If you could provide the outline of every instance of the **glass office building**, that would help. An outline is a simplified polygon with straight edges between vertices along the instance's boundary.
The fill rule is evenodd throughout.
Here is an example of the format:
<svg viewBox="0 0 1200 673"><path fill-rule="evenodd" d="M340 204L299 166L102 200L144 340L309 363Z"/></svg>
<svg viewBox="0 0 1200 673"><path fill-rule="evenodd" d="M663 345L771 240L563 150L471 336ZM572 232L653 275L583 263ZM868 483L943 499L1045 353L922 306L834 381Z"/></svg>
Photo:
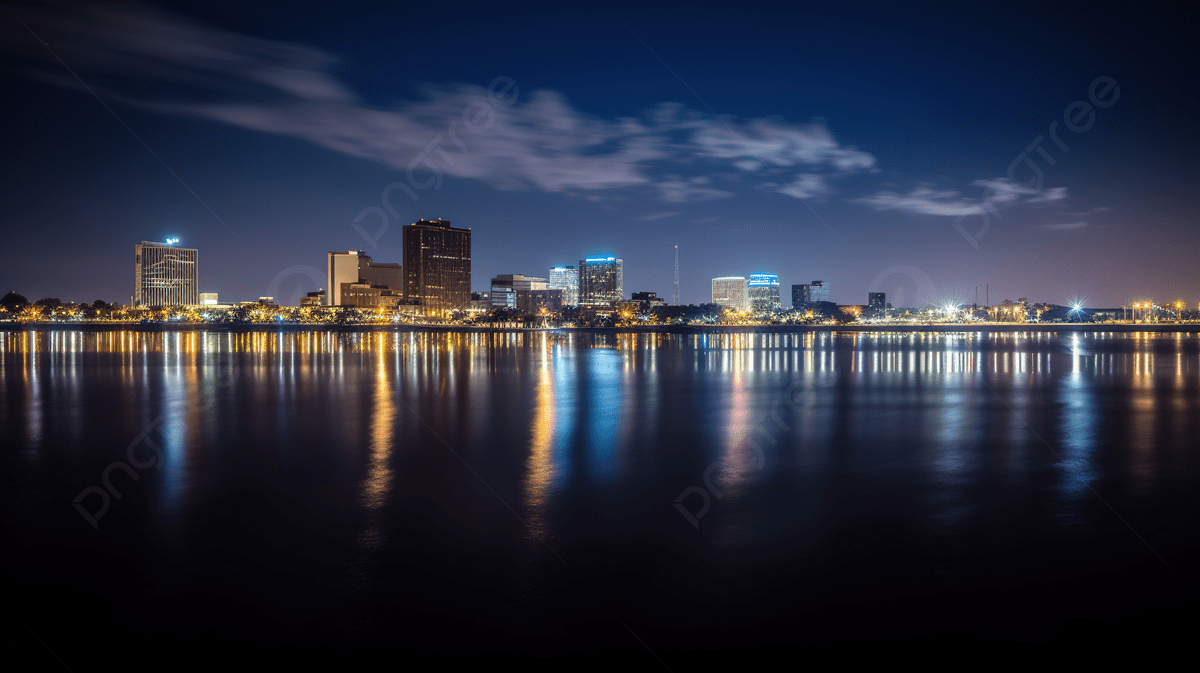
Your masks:
<svg viewBox="0 0 1200 673"><path fill-rule="evenodd" d="M556 266L550 269L548 288L562 290L562 306L577 306L579 302L579 287L578 270L573 266Z"/></svg>
<svg viewBox="0 0 1200 673"><path fill-rule="evenodd" d="M611 257L597 257L580 260L578 272L579 284L579 305L597 308L609 307L615 302L624 300L622 260Z"/></svg>

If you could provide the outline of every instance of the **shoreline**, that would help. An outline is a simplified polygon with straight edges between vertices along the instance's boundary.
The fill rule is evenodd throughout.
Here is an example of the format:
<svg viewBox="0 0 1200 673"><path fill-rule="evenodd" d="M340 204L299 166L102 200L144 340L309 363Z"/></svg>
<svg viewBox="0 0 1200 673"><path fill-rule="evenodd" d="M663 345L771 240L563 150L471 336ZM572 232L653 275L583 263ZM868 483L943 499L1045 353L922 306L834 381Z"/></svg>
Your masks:
<svg viewBox="0 0 1200 673"><path fill-rule="evenodd" d="M543 332L593 334L672 334L692 335L719 334L837 332L873 333L878 332L918 332L941 333L972 332L1137 332L1200 333L1200 323L1109 324L1105 323L1036 323L868 325L855 324L839 325L671 325L616 327L507 327L444 325L378 324L336 325L299 323L257 323L241 324L219 323L156 323L90 322L69 323L57 322L19 323L0 323L0 332L37 331L73 331L96 332L119 331L161 332L180 331L257 332L335 331L340 332L372 332L376 331L482 333Z"/></svg>

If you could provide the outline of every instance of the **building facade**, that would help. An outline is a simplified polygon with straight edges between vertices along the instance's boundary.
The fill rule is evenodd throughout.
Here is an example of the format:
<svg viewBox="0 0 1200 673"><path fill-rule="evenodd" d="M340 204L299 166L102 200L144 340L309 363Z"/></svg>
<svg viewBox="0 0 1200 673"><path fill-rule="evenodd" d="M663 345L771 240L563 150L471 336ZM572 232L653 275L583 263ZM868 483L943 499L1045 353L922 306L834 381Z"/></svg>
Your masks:
<svg viewBox="0 0 1200 673"><path fill-rule="evenodd" d="M547 279L538 277L530 277L519 274L504 274L491 279L489 308L496 309L512 309L523 315L537 315L543 313L555 313L560 311L563 305L563 290L556 288L549 288Z"/></svg>
<svg viewBox="0 0 1200 673"><path fill-rule="evenodd" d="M645 309L667 305L664 299L657 297L656 292L651 292L645 291L643 292L635 292L630 295L630 301L640 302Z"/></svg>
<svg viewBox="0 0 1200 673"><path fill-rule="evenodd" d="M449 221L439 220L420 220L403 228L403 254L404 294L406 301L415 301L423 313L430 315L471 307L471 229L452 228Z"/></svg>
<svg viewBox="0 0 1200 673"><path fill-rule="evenodd" d="M823 281L819 280L815 280L810 284L795 284L791 286L792 290L792 307L795 309L803 309L818 302L826 302L830 301L829 285Z"/></svg>
<svg viewBox="0 0 1200 673"><path fill-rule="evenodd" d="M579 287L578 270L573 266L555 266L550 269L548 285L548 289L558 289L562 291L562 306L577 306L579 297Z"/></svg>
<svg viewBox="0 0 1200 673"><path fill-rule="evenodd" d="M821 280L813 280L810 286L810 302L831 302L829 284Z"/></svg>
<svg viewBox="0 0 1200 673"><path fill-rule="evenodd" d="M792 308L797 310L804 309L810 302L810 290L811 286L807 284L792 284Z"/></svg>
<svg viewBox="0 0 1200 673"><path fill-rule="evenodd" d="M385 288L402 294L404 290L403 266L398 263L375 262L370 257L366 257L366 264L360 264L359 273L360 282L370 283L373 287Z"/></svg>
<svg viewBox="0 0 1200 673"><path fill-rule="evenodd" d="M372 259L360 250L350 250L348 251L332 251L327 253L327 292L323 304L329 306L339 306L344 305L341 290L343 284L360 282L360 269Z"/></svg>
<svg viewBox="0 0 1200 673"><path fill-rule="evenodd" d="M546 313L557 313L561 311L563 305L561 289L533 289L517 293L517 310L522 315L538 315Z"/></svg>
<svg viewBox="0 0 1200 673"><path fill-rule="evenodd" d="M623 261L614 257L598 257L580 260L578 269L579 289L579 306L599 308L611 306L613 303L624 299L623 284Z"/></svg>
<svg viewBox="0 0 1200 673"><path fill-rule="evenodd" d="M386 301L382 305L376 297L383 296L390 297L403 296L404 282L401 264L374 262L372 258L360 250L328 252L327 285L329 290L323 298L322 304L328 306L375 307L388 305ZM346 295L346 288L351 285L356 286L352 295ZM385 292L364 292L364 288L374 288Z"/></svg>
<svg viewBox="0 0 1200 673"><path fill-rule="evenodd" d="M358 283L342 283L340 290L341 305L359 308L378 308L393 309L397 308L404 298L402 292L364 282Z"/></svg>
<svg viewBox="0 0 1200 673"><path fill-rule="evenodd" d="M490 285L491 308L505 308L518 309L521 301L521 296L533 291L543 291L548 289L547 279L538 277L530 277L519 274L504 274L493 278ZM561 291L559 295L561 302Z"/></svg>
<svg viewBox="0 0 1200 673"><path fill-rule="evenodd" d="M712 303L737 311L744 311L748 309L747 281L745 277L721 277L712 279Z"/></svg>
<svg viewBox="0 0 1200 673"><path fill-rule="evenodd" d="M754 273L750 275L747 285L747 296L751 311L755 313L769 313L781 310L780 289L777 274Z"/></svg>
<svg viewBox="0 0 1200 673"><path fill-rule="evenodd" d="M190 306L199 304L198 281L198 251L194 249L177 248L170 242L157 242L143 241L135 246L135 287L131 305L136 307L153 306Z"/></svg>
<svg viewBox="0 0 1200 673"><path fill-rule="evenodd" d="M868 301L867 308L873 313L878 312L880 313L884 311L886 307L886 293L882 292L868 292Z"/></svg>

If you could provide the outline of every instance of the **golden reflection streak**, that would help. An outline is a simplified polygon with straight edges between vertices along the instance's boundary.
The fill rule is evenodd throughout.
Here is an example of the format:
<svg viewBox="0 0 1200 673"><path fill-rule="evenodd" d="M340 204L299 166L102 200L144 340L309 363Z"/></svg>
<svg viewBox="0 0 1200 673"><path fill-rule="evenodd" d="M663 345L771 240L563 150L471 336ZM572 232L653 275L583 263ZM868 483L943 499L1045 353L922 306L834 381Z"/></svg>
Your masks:
<svg viewBox="0 0 1200 673"><path fill-rule="evenodd" d="M552 375L545 343L542 343L542 362L538 374L537 397L534 417L531 426L531 437L529 455L526 463L525 500L528 515L526 520L533 536L544 540L548 533L547 513L555 470L553 459L553 443L556 424L556 410L552 384Z"/></svg>
<svg viewBox="0 0 1200 673"><path fill-rule="evenodd" d="M394 474L390 466L391 455L394 439L394 428L397 410L386 362L386 349L383 341L384 333L376 333L376 349L374 400L371 428L370 463L367 477L361 484L361 502L368 513L375 513L384 506L391 492ZM369 542L378 541L383 533L374 525L363 535Z"/></svg>
<svg viewBox="0 0 1200 673"><path fill-rule="evenodd" d="M741 358L734 358L731 380L731 408L726 425L728 431L725 449L723 453L723 467L712 474L714 484L723 496L740 494L749 479L752 467L757 470L756 453L747 445L763 441L762 437L752 437L751 433L768 423L768 417L764 417L761 424L753 429L749 427L749 410L745 368ZM778 431L771 420L771 432ZM770 407L772 412L777 412L774 408Z"/></svg>

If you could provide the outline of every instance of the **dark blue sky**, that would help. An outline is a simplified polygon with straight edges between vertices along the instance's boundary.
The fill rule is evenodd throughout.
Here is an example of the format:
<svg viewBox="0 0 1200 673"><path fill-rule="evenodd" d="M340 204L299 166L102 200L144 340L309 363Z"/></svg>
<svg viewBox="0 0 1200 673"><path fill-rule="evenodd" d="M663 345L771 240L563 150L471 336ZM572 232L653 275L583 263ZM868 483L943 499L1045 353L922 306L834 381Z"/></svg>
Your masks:
<svg viewBox="0 0 1200 673"><path fill-rule="evenodd" d="M683 302L707 302L711 277L773 271L785 286L823 278L841 303L865 303L868 290L885 290L896 305L971 298L990 284L992 302L1005 298L1109 306L1141 299L1200 301L1198 209L1196 11L1185 3L1149 6L1008 4L994 10L963 4L794 6L787 11L620 7L598 10L351 2L309 11L295 4L204 3L75 4L33 3L4 12L5 170L0 199L6 239L0 253L0 290L77 301L130 300L134 243L174 236L200 251L201 288L234 302L272 293L284 302L320 285L326 250L363 249L380 261L400 261L401 225L439 216L473 230L474 287L482 291L495 273L546 274L549 267L603 252L625 259L625 290L671 293L673 245L680 245ZM55 58L68 64L115 112L115 118Z"/></svg>

